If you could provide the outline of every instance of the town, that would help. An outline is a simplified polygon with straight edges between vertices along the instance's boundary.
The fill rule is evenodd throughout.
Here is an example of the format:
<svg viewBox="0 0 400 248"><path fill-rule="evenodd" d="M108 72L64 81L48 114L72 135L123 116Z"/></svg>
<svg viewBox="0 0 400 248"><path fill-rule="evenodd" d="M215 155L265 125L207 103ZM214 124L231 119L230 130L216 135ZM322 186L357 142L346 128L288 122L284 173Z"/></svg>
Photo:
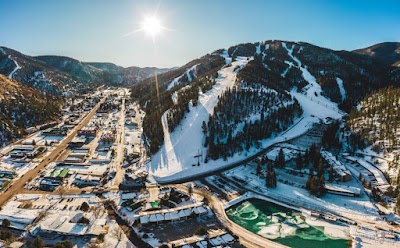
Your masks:
<svg viewBox="0 0 400 248"><path fill-rule="evenodd" d="M381 171L363 159L345 154L339 159L316 144L321 144L325 129L334 121L330 119L296 138L273 144L263 151L225 169L197 174L183 182L176 180L166 183L156 180L149 169L150 162L142 126L144 114L137 103L131 100L129 90L125 88L100 88L92 93L68 99L67 104L62 110L63 117L58 121L28 129L26 137L1 149L1 205L0 216L3 227L11 228L14 237L23 236L29 243L42 242L47 245L55 245L68 241L79 247L96 247L100 245L126 247L257 247L279 245L253 234L236 223L235 219L240 218L240 203L256 199L269 201L282 206L288 211L306 216L305 226L324 226L331 231L330 236L349 242L359 236L372 235L378 237L381 243L396 245L399 235L395 228L398 220L391 215L389 209L370 201L372 188L384 198L389 185ZM329 196L317 198L307 194L306 183L310 171L298 161L306 154L318 153L324 167L330 168L325 187ZM267 181L269 164L278 163L280 158L286 167L275 166L277 175L272 188ZM277 234L266 230L264 237ZM23 244L15 240L13 248Z"/></svg>

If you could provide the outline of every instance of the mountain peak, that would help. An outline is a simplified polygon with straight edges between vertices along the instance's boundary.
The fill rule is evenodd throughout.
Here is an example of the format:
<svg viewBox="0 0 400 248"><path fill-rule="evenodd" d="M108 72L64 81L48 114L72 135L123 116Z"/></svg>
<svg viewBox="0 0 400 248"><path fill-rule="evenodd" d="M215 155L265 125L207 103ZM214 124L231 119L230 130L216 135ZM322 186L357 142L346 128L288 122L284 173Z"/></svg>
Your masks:
<svg viewBox="0 0 400 248"><path fill-rule="evenodd" d="M400 64L400 42L382 42L384 43L379 43L365 48L354 50L353 52L361 54L370 56L383 63L387 65L399 66Z"/></svg>

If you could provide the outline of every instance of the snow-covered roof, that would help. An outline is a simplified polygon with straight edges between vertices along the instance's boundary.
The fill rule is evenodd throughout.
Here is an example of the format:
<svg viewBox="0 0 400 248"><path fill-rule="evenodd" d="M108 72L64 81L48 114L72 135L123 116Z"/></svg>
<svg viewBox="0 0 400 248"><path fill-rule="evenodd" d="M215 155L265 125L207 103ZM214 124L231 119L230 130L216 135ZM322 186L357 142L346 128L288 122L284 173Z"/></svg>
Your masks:
<svg viewBox="0 0 400 248"><path fill-rule="evenodd" d="M151 215L149 219L151 223L152 222L157 222L157 218L156 214L152 214L154 215Z"/></svg>
<svg viewBox="0 0 400 248"><path fill-rule="evenodd" d="M150 222L148 221L150 221L148 216L141 216L140 219L140 223L142 224L146 224Z"/></svg>
<svg viewBox="0 0 400 248"><path fill-rule="evenodd" d="M227 234L222 235L221 238L227 243L234 241L234 240L233 236L227 233Z"/></svg>
<svg viewBox="0 0 400 248"><path fill-rule="evenodd" d="M183 217L187 217L188 215L187 216L184 210L181 210L181 212L180 210L178 214L180 218L181 217L182 218Z"/></svg>
<svg viewBox="0 0 400 248"><path fill-rule="evenodd" d="M130 193L125 193L121 195L122 200L132 199L136 197L138 195L134 192Z"/></svg>
<svg viewBox="0 0 400 248"><path fill-rule="evenodd" d="M218 236L219 237L212 238L214 239L210 239L211 244L215 246L221 245L225 243L223 239L222 238Z"/></svg>

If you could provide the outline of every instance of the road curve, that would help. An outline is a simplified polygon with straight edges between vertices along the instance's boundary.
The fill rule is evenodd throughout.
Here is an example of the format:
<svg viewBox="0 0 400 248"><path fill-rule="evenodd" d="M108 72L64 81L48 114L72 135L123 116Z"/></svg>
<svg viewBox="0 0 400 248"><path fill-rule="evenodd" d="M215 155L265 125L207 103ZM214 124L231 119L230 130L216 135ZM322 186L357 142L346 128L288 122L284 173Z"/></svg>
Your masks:
<svg viewBox="0 0 400 248"><path fill-rule="evenodd" d="M228 218L226 214L225 209L222 202L218 198L206 191L196 189L192 189L194 193L201 195L209 201L212 208L214 212L223 225L230 230L234 234L239 237L240 242L244 245L249 248L287 248L287 246L271 241L251 232L235 223ZM172 187L178 188L187 192L189 190L186 186L179 184L168 185Z"/></svg>

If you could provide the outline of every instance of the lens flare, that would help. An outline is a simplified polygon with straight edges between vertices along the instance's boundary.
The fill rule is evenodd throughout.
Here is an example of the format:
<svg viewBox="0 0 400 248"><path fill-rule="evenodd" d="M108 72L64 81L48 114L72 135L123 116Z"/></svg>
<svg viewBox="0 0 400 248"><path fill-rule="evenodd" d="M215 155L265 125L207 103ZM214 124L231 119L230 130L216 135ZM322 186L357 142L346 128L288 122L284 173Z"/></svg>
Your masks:
<svg viewBox="0 0 400 248"><path fill-rule="evenodd" d="M146 16L142 23L141 24L141 30L143 30L146 34L147 35L153 37L153 38L158 35L162 32L163 28L162 24L160 20L157 16Z"/></svg>

